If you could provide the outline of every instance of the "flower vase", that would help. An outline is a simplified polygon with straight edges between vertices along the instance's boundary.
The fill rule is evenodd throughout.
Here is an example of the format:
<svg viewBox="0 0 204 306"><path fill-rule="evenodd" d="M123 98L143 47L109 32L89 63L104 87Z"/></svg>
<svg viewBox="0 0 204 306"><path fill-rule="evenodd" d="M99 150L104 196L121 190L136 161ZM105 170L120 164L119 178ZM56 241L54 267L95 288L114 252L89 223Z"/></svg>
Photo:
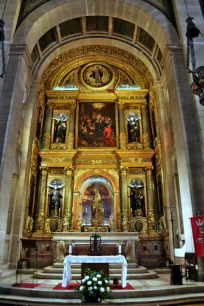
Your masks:
<svg viewBox="0 0 204 306"><path fill-rule="evenodd" d="M83 302L86 303L101 303L101 299L100 296L96 295L97 296L84 295L83 298Z"/></svg>

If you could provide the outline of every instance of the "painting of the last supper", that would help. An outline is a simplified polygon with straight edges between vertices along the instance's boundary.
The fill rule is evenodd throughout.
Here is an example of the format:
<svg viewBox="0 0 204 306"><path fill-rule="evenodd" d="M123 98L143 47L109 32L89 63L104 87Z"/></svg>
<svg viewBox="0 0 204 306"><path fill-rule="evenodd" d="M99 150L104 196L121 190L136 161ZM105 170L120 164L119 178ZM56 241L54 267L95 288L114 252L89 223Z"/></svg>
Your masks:
<svg viewBox="0 0 204 306"><path fill-rule="evenodd" d="M85 102L79 104L79 119L78 142L77 147L116 147L116 135L115 112L115 103L102 103L98 102L94 103Z"/></svg>

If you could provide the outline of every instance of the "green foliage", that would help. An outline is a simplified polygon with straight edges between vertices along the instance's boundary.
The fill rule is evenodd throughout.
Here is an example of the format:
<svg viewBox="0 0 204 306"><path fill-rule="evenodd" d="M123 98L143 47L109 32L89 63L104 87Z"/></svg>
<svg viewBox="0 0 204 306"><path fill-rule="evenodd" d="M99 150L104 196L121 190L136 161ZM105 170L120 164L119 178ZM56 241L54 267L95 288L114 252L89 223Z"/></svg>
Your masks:
<svg viewBox="0 0 204 306"><path fill-rule="evenodd" d="M81 282L80 286L76 288L76 291L81 293L81 298L83 302L88 302L95 301L100 302L108 297L108 295L110 291L111 290L110 285L108 278L104 276L104 272L103 271L99 271L91 270L87 268L84 272L84 277L81 281Z"/></svg>

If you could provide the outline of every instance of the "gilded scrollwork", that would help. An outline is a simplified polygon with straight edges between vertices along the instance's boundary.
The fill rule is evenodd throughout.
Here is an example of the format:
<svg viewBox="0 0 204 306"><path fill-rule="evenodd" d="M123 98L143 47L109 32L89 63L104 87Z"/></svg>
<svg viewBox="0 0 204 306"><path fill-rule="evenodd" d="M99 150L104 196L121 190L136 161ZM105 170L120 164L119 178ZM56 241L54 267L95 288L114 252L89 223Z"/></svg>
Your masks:
<svg viewBox="0 0 204 306"><path fill-rule="evenodd" d="M47 218L45 220L45 229L44 227L45 234L50 235L51 234L50 225L50 220L51 219Z"/></svg>
<svg viewBox="0 0 204 306"><path fill-rule="evenodd" d="M70 150L73 149L74 145L74 137L73 133L68 133L68 147L66 147Z"/></svg>
<svg viewBox="0 0 204 306"><path fill-rule="evenodd" d="M72 227L73 217L74 213L69 210L65 210L64 212L64 216L62 220L62 230L65 231L72 231Z"/></svg>
<svg viewBox="0 0 204 306"><path fill-rule="evenodd" d="M77 221L77 225L76 230L79 232L81 232L82 224L82 218L80 217L78 217L76 221Z"/></svg>
<svg viewBox="0 0 204 306"><path fill-rule="evenodd" d="M68 148L66 144L62 143L54 143L51 145L51 149L54 150L67 150L67 148Z"/></svg>
<svg viewBox="0 0 204 306"><path fill-rule="evenodd" d="M142 150L143 149L143 145L140 143L131 143L127 144L127 149L130 150Z"/></svg>
<svg viewBox="0 0 204 306"><path fill-rule="evenodd" d="M125 149L126 147L126 138L125 133L120 133L120 137L119 135L120 139L120 147L121 149Z"/></svg>
<svg viewBox="0 0 204 306"><path fill-rule="evenodd" d="M155 212L153 211L149 211L148 218L148 227L150 231L155 231L156 227L156 221Z"/></svg>
<svg viewBox="0 0 204 306"><path fill-rule="evenodd" d="M99 46L85 46L76 48L65 52L53 60L48 67L42 76L42 82L46 83L49 88L54 87L53 80L55 80L54 74L61 68L63 69L64 63L71 62L78 60L79 58L96 55L107 56L111 59L111 63L113 63L115 59L122 61L129 65L133 69L135 70L135 74L137 79L137 83L142 89L146 87L144 84L148 79L148 82L152 82L152 77L144 63L141 60L125 50L120 49L116 47L111 46L107 46L109 47L97 45ZM138 72L138 70L142 71L140 76ZM142 74L145 77L141 77ZM140 98L142 97L137 97Z"/></svg>
<svg viewBox="0 0 204 306"><path fill-rule="evenodd" d="M115 181L118 182L119 182L119 174L118 170L112 169L104 169L104 171L108 173L113 177L114 177Z"/></svg>
<svg viewBox="0 0 204 306"><path fill-rule="evenodd" d="M113 232L115 231L115 222L113 217L111 215L108 220L110 231Z"/></svg>
<svg viewBox="0 0 204 306"><path fill-rule="evenodd" d="M75 184L81 176L90 171L88 170L90 169L76 169L74 174L74 178Z"/></svg>
<svg viewBox="0 0 204 306"><path fill-rule="evenodd" d="M143 133L143 143L144 149L146 149L150 147L150 138L148 133Z"/></svg>
<svg viewBox="0 0 204 306"><path fill-rule="evenodd" d="M50 133L44 133L43 139L43 143L44 149L50 149L51 138Z"/></svg>
<svg viewBox="0 0 204 306"><path fill-rule="evenodd" d="M78 165L109 165L116 164L119 162L116 160L98 160L94 159L96 160L77 160L75 163Z"/></svg>
<svg viewBox="0 0 204 306"><path fill-rule="evenodd" d="M31 216L27 215L26 218L24 228L24 235L29 236L31 236L32 233L34 220L33 219Z"/></svg>
<svg viewBox="0 0 204 306"><path fill-rule="evenodd" d="M37 213L36 224L36 228L38 232L39 230L42 231L44 230L44 216L43 209L39 209Z"/></svg>
<svg viewBox="0 0 204 306"><path fill-rule="evenodd" d="M129 221L128 217L127 212L126 210L122 210L122 217L121 221L122 225L122 231L124 232L128 232L129 225Z"/></svg>
<svg viewBox="0 0 204 306"><path fill-rule="evenodd" d="M166 213L165 208L162 216L161 216L159 221L160 225L161 232L165 232L164 233L168 232L168 229L166 219Z"/></svg>

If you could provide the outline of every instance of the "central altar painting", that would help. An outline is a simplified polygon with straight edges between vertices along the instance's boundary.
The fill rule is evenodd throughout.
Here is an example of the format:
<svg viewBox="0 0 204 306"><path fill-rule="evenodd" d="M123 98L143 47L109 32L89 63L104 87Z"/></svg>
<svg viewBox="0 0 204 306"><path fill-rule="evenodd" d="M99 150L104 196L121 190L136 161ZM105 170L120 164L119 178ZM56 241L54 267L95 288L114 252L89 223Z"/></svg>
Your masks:
<svg viewBox="0 0 204 306"><path fill-rule="evenodd" d="M116 122L115 115L116 117L115 107L115 103L109 103L93 102L95 103L86 102L79 103L79 113L78 136L77 147L116 147Z"/></svg>

